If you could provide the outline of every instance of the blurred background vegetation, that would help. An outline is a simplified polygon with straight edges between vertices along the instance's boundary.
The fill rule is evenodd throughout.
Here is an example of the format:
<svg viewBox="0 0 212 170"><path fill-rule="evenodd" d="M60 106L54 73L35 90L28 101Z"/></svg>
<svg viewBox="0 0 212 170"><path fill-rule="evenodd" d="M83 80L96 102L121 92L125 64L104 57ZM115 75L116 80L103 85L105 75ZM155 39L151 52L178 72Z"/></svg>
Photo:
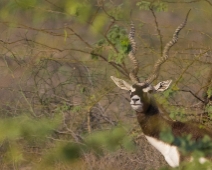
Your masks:
<svg viewBox="0 0 212 170"><path fill-rule="evenodd" d="M131 20L136 24L136 39L138 46L137 57L140 62L139 77L143 80L150 74L153 64L162 54L163 47L171 38L174 31L180 23L184 21L187 11L191 9L186 27L181 31L178 43L170 50L170 58L162 67L161 73L155 83L162 80L173 79L172 88L157 96L158 101L169 111L171 118L182 121L193 120L211 128L212 106L212 54L211 50L212 40L211 22L212 14L212 2L208 0L155 0L150 1L138 0L80 0L0 0L0 65L1 69L0 96L0 169L66 169L97 170L116 169L127 170L132 169L136 170L145 169L169 169L160 154L146 142L139 127L134 114L129 105L128 93L117 89L109 77L113 75L128 80L128 74L131 64L126 57L130 47L127 36ZM189 136L184 139L179 139L183 150L187 153L192 151L195 159L203 155L207 149L211 147L211 143L207 138L196 146L190 141ZM197 161L192 164L187 162L183 163L183 169L197 169L211 167L210 163L200 165ZM169 139L172 134L165 134L164 138Z"/></svg>

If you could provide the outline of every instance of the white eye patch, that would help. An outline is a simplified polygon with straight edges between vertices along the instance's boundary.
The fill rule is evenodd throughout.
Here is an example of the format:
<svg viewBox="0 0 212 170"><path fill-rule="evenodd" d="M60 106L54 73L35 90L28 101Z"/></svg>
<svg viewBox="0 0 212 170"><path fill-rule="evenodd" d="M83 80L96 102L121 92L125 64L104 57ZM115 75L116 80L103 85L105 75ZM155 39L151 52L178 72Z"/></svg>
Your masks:
<svg viewBox="0 0 212 170"><path fill-rule="evenodd" d="M131 89L130 87L131 92L135 92L137 90L131 86Z"/></svg>
<svg viewBox="0 0 212 170"><path fill-rule="evenodd" d="M143 92L148 93L154 92L155 90L153 86L149 85L148 87L144 88L143 87Z"/></svg>

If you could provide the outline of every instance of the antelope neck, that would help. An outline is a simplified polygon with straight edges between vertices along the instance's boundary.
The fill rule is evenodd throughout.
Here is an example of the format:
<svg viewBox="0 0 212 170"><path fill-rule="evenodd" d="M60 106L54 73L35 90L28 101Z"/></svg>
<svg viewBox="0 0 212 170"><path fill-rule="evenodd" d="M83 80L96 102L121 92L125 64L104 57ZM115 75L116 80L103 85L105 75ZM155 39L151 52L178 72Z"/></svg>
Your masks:
<svg viewBox="0 0 212 170"><path fill-rule="evenodd" d="M158 108L155 104L149 104L147 108L142 112L136 112L137 115L137 119L141 127L143 132L145 135L153 137L159 139L160 132L170 127L171 122L163 118Z"/></svg>
<svg viewBox="0 0 212 170"><path fill-rule="evenodd" d="M157 139L160 140L160 133L170 129L175 137L180 137L184 135L192 134L192 140L196 141L203 138L205 136L203 135L208 135L212 140L212 132L207 129L207 128L200 126L197 124L193 122L187 122L185 123L177 121L174 121L170 119L166 118L166 114L162 112L159 109L156 104L154 104L150 103L147 108L144 112L136 112L137 115L137 119L143 132L146 136L149 136Z"/></svg>

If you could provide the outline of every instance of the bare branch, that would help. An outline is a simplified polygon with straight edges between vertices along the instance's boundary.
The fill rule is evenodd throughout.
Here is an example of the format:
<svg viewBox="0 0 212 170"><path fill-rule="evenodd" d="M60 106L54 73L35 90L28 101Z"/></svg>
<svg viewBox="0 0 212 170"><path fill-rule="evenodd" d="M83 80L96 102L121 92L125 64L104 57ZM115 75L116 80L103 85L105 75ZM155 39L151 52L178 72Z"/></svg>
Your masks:
<svg viewBox="0 0 212 170"><path fill-rule="evenodd" d="M203 103L205 103L205 101L200 98L190 90L179 90L177 91L188 92L191 94L197 99Z"/></svg>
<svg viewBox="0 0 212 170"><path fill-rule="evenodd" d="M163 44L162 37L159 27L156 16L153 9L150 7L150 11L151 11L154 18L155 23L157 32L158 32L159 37L160 41L161 55L162 57L163 51L162 53L163 49Z"/></svg>

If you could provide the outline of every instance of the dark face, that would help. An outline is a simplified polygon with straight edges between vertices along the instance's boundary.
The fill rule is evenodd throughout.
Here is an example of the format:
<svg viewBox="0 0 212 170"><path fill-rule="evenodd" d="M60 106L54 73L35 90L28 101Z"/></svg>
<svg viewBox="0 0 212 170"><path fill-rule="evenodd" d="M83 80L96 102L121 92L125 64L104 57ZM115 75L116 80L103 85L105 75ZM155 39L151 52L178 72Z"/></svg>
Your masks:
<svg viewBox="0 0 212 170"><path fill-rule="evenodd" d="M147 87L136 85L137 84L133 85L132 86L130 92L130 100L131 98L130 104L133 110L137 111L138 112L143 112L147 103L145 102L147 102L148 92L144 92L143 90Z"/></svg>
<svg viewBox="0 0 212 170"><path fill-rule="evenodd" d="M148 109L150 105L154 104L154 98L151 96L153 93L165 91L167 89L168 89L172 81L173 80L168 80L160 82L157 85L153 86L151 84L144 82L142 84L142 82L132 85L121 79L111 76L111 78L118 87L124 90L126 90L130 91L130 96L131 100L130 102L131 106L135 111L139 112L143 112L143 113Z"/></svg>

